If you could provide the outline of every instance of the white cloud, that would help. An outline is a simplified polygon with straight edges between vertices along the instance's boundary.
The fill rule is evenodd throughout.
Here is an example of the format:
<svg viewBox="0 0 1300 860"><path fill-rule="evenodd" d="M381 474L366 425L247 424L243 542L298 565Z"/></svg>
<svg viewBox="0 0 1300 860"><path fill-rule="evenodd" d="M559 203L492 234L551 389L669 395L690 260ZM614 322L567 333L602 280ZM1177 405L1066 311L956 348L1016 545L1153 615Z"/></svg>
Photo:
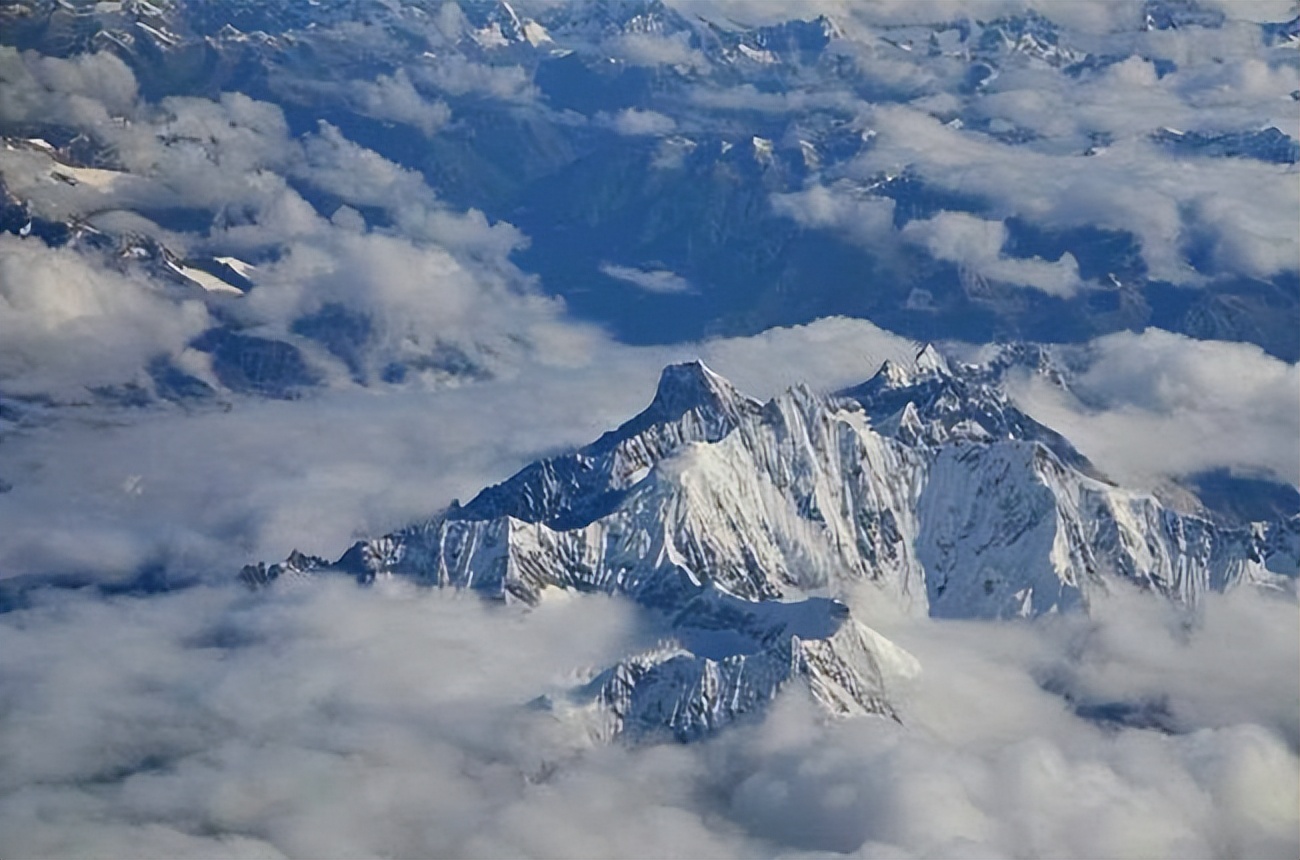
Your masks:
<svg viewBox="0 0 1300 860"><path fill-rule="evenodd" d="M1294 4L1286 0L1223 0L1201 0L1199 5L1221 11L1229 20L1259 22L1269 22L1284 21L1295 16Z"/></svg>
<svg viewBox="0 0 1300 860"><path fill-rule="evenodd" d="M863 178L909 166L930 184L986 200L994 217L1015 214L1048 227L1096 226L1127 231L1138 237L1151 277L1189 285L1201 282L1187 261L1186 244L1192 236L1206 236L1221 249L1217 258L1220 265L1246 264L1249 275L1268 276L1296 269L1300 246L1293 227L1300 222L1300 207L1280 166L1240 159L1198 159L1194 165L1174 157L1143 140L1118 141L1099 156L1087 157L1077 152L1063 155L1004 145L984 135L957 130L910 108L886 106L875 109L876 145L858 159L857 169ZM1251 207L1258 214L1245 225L1223 220L1206 221L1196 215L1206 205L1237 210Z"/></svg>
<svg viewBox="0 0 1300 860"><path fill-rule="evenodd" d="M660 136L672 133L676 127L675 121L669 117L655 111L629 108L615 114L608 122L617 134L628 136Z"/></svg>
<svg viewBox="0 0 1300 860"><path fill-rule="evenodd" d="M813 185L803 191L772 195L772 204L777 213L791 218L804 227L834 230L856 243L883 253L892 253L891 246L899 238L925 249L936 258L957 264L965 271L981 279L1037 289L1052 295L1070 298L1083 286L1076 259L1067 252L1056 261L1005 256L1001 251L1009 236L1005 224L960 212L942 212L930 219L910 221L899 232L894 229L895 200L863 193L848 186Z"/></svg>
<svg viewBox="0 0 1300 860"><path fill-rule="evenodd" d="M450 109L442 101L429 101L417 91L405 69L399 69L391 75L379 75L373 82L359 80L350 82L346 90L347 97L358 112L375 119L413 126L428 136L435 134L451 117Z"/></svg>
<svg viewBox="0 0 1300 860"><path fill-rule="evenodd" d="M0 47L0 114L7 119L22 121L53 121L91 127L106 125L112 116L125 116L134 111L138 85L130 68L112 53L85 54L68 59L42 56L34 52L20 53L7 45Z"/></svg>
<svg viewBox="0 0 1300 860"><path fill-rule="evenodd" d="M534 348L534 338L556 353L587 338L585 325L564 320L562 302L538 295L531 280L508 259L528 241L512 224L489 221L480 210L447 210L420 176L348 140L332 125L294 140L279 106L227 93L218 100L172 98L141 111L138 121L109 129L126 168L109 183L82 182L73 187L48 176L54 164L43 152L0 151L0 165L9 188L45 217L73 218L93 211L95 222L140 231L165 241L175 253L229 254L260 262L258 288L226 310L234 318L271 336L283 336L297 318L335 302L368 318L373 336L362 348L362 371L373 378L390 361L411 362L415 375L442 382L449 375L438 358L449 355L485 371L508 368ZM0 342L0 358L8 393L36 394L42 385L59 386L58 398L85 399L84 386L135 381L154 354L181 355L185 342L211 324L203 304L182 302L160 281L91 270L102 262L86 258L56 287L44 284L50 272L84 259L76 251L52 251L34 239L25 244L4 236L9 273L4 299L16 308L7 318L14 333ZM138 217L114 213L115 207L197 207L213 212L213 228L205 235L172 233ZM354 209L328 221L289 184L291 179L354 206L385 208L394 223L380 232L369 232ZM76 321L33 325L36 310L44 313L79 289L84 293ZM348 379L352 372L309 343L300 343L334 378Z"/></svg>
<svg viewBox="0 0 1300 860"><path fill-rule="evenodd" d="M1040 258L1016 258L1003 255L1002 250L1008 238L1006 224L959 212L943 212L929 219L911 221L900 231L903 239L925 246L936 258L958 264L979 277L999 282L1038 289L1048 294L1067 298L1075 294L1082 284L1075 258L1067 252L1056 261L1047 261Z"/></svg>
<svg viewBox="0 0 1300 860"><path fill-rule="evenodd" d="M1280 679L1297 675L1295 602L1247 593L1207 599L1200 621L1190 626L1147 596L1120 595L1092 621L1066 618L1021 625L938 622L897 617L868 586L857 598L874 623L923 659L924 671L897 697L903 725L873 718L825 722L796 687L781 696L763 722L733 729L704 744L588 748L572 729L523 704L573 683L573 667L599 664L645 640L643 619L617 600L580 596L526 612L435 591L334 582L253 595L206 587L150 598L102 599L86 592L47 595L31 608L0 616L0 662L8 693L0 702L0 851L21 856L82 856L119 848L136 856L766 856L840 851L866 857L1103 856L1291 857L1298 847L1297 701ZM1073 714L1064 697L1043 687L1049 677L1084 705L1165 703L1177 733L1097 725Z"/></svg>
<svg viewBox="0 0 1300 860"><path fill-rule="evenodd" d="M804 227L830 229L845 234L852 240L867 246L879 246L892 237L895 203L892 199L855 193L850 189L829 188L822 185L813 185L803 191L771 195L772 205L777 213L791 218Z"/></svg>
<svg viewBox="0 0 1300 860"><path fill-rule="evenodd" d="M537 98L538 92L526 70L519 66L505 66L476 63L456 54L451 54L444 57L429 59L429 66L414 66L410 73L420 82L440 91L456 96L477 95L509 102L528 102Z"/></svg>
<svg viewBox="0 0 1300 860"><path fill-rule="evenodd" d="M293 549L336 556L356 537L382 533L439 510L457 496L463 500L546 452L583 445L647 405L663 364L700 356L746 391L767 398L800 381L836 389L867 379L885 358L907 359L916 346L864 321L831 318L807 326L772 330L753 337L653 348L631 348L613 344L590 330L561 321L537 323L522 330L537 345L529 352L499 364L497 379L436 390L342 388L292 402L236 400L232 409L123 416L112 427L88 427L66 420L31 436L9 438L0 449L0 476L15 487L0 496L0 572L6 575L77 571L107 577L122 576L149 562L218 577L249 561L281 558ZM379 244L376 255L402 256ZM121 488L135 476L135 494Z"/></svg>
<svg viewBox="0 0 1300 860"><path fill-rule="evenodd" d="M305 136L302 142L304 161L292 170L295 175L353 205L380 207L398 211L410 207L431 207L435 205L435 196L418 171L403 167L349 140L336 127L321 121L317 134Z"/></svg>
<svg viewBox="0 0 1300 860"><path fill-rule="evenodd" d="M5 851L31 856L78 856L119 849L134 856L261 856L462 855L491 815L504 813L532 793L550 768L570 757L571 740L548 717L520 709L526 699L553 686L573 669L619 650L631 627L626 610L606 600L582 599L528 614L492 610L475 601L437 593L359 592L347 582L251 602L231 588L201 589L148 602L68 600L0 621L6 677L23 688L24 704L6 699L0 753L7 764L0 782L0 819Z"/></svg>
<svg viewBox="0 0 1300 860"><path fill-rule="evenodd" d="M240 306L245 317L282 326L331 302L364 313L371 321L376 342L372 361L417 360L452 344L495 365L508 364L528 349L525 333L531 323L557 321L563 306L556 300L533 294L523 276L501 257L478 262L445 246L378 232L365 233L336 228L314 215L311 229L300 234L281 258L260 268L258 288ZM448 215L446 225L461 232L461 243L484 242L474 226ZM484 223L480 226L489 243L495 228Z"/></svg>
<svg viewBox="0 0 1300 860"><path fill-rule="evenodd" d="M647 270L607 263L600 265L600 271L610 277L633 285L652 293L683 293L692 291L690 283L684 278L670 271L658 269Z"/></svg>
<svg viewBox="0 0 1300 860"><path fill-rule="evenodd" d="M81 126L106 145L120 172L113 182L82 182L72 189L62 183L46 181L51 163L44 154L5 151L0 160L8 184L27 201L33 211L46 217L65 218L121 208L221 208L256 210L284 190L281 176L301 155L288 136L288 127L280 107L236 93L225 93L218 101L198 98L167 98L158 104L141 108L134 122ZM40 168L33 159L46 158L47 168Z"/></svg>
<svg viewBox="0 0 1300 860"><path fill-rule="evenodd" d="M922 658L927 670L899 703L906 722L817 723L794 690L767 720L699 746L575 751L575 739L543 716L517 708L579 665L603 662L641 634L639 619L615 602L582 598L524 615L448 595L340 586L251 597L222 586L151 598L102 600L91 591L43 595L35 608L0 617L0 853L161 855L750 856L836 850L868 856L1297 856L1297 716L1295 603L1245 593L1207 600L1197 626L1148 602L1108 602L1093 617L1002 627L894 619L873 593L861 599L863 615ZM94 132L134 176L106 192L31 185L32 205L66 213L140 203L207 208L222 217L195 248L260 252L259 288L231 312L274 333L325 302L340 302L377 322L377 361L463 350L498 376L451 390L337 388L292 404L233 400L230 409L109 414L92 407L0 444L0 576L66 572L114 578L151 564L223 582L244 561L280 558L293 546L326 555L462 498L541 454L584 443L646 404L662 364L697 354L760 397L799 380L834 388L866 379L884 357L905 358L914 345L860 321L837 319L735 339L633 350L571 320L509 261L528 240L513 225L445 207L417 174L347 140L332 126L295 141L280 108L239 95L141 105L130 69L107 53L63 61L0 49L0 113L6 120L52 119ZM857 93L811 86L785 93L696 85L687 96L691 111L827 111L870 120L878 138L856 167L860 177L908 165L931 184L988 200L983 217L948 213L910 224L902 236L986 277L1066 295L1079 287L1075 261L1006 258L1005 216L1049 226L1092 224L1134 231L1155 274L1190 283L1185 256L1195 241L1217 272L1263 277L1295 269L1297 206L1285 169L1241 160L1181 160L1144 142L1155 124L1291 127L1294 65L1257 57L1258 31L1235 29L1108 36L1180 65L1161 79L1150 62L1133 59L1075 83L1042 69L1007 70L973 103L939 92L955 83L952 68L919 65L874 43L843 49L883 93L926 101L871 110ZM1300 482L1298 370L1251 348L1148 332L1101 339L1078 383L1083 403L1025 382L1019 398L1114 475L1144 481L1221 465ZM0 379L8 393L70 392L130 378L156 352L202 371L184 344L211 321L203 305L166 298L154 283L111 272L82 254L0 236ZM373 118L436 133L451 113L429 90L523 102L536 95L522 70L451 60L320 91ZM816 185L771 199L780 214L869 243L893 238L894 202ZM827 11L864 39L878 23L1018 11L1024 4L726 4L722 16L775 19ZM686 38L636 34L606 46L628 64L704 69L704 57ZM1097 726L1074 715L1048 679L1085 704L1154 708L1179 733ZM966 111L1041 135L1021 148L945 127L928 113ZM1137 22L1138 3L1062 5L1050 13L1094 34ZM371 230L354 207L317 213L290 179L360 208L384 208L392 225ZM621 134L671 134L674 118L632 109L609 120ZM690 287L678 274L607 264L605 273L663 291ZM389 35L352 21L336 34L387 51ZM1118 138L1100 157L1078 155L1093 130ZM438 19L459 28L453 4Z"/></svg>
<svg viewBox="0 0 1300 860"><path fill-rule="evenodd" d="M140 369L153 355L180 353L186 342L209 325L208 311L196 299L180 300L160 295L161 287L105 268L100 260L89 259L70 249L51 249L38 241L0 233L0 384L10 394L47 395L76 402L87 398L86 387L134 382Z"/></svg>
<svg viewBox="0 0 1300 860"><path fill-rule="evenodd" d="M1100 338L1090 346L1091 364L1075 383L1084 404L1040 381L1030 381L1015 389L1016 398L1038 419L1061 432L1103 469L1123 483L1149 484L1161 477L1185 475L1212 468L1230 468L1248 473L1263 473L1300 487L1300 366L1281 361L1248 344L1196 340L1150 328L1141 334L1121 333Z"/></svg>
<svg viewBox="0 0 1300 860"><path fill-rule="evenodd" d="M661 35L652 33L627 33L622 35L605 46L613 54L631 65L644 66L673 66L685 69L707 69L709 64L703 53L689 45L689 37L687 33Z"/></svg>

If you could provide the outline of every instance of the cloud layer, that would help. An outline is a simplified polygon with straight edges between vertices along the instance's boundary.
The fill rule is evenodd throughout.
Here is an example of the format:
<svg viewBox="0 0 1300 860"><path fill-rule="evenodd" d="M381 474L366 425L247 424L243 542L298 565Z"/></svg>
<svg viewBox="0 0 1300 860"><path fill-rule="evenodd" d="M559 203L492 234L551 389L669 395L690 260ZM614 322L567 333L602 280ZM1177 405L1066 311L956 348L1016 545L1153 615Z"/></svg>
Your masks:
<svg viewBox="0 0 1300 860"><path fill-rule="evenodd" d="M694 746L590 747L573 728L523 704L573 682L572 669L633 646L643 634L638 618L616 601L582 596L523 612L441 592L391 586L365 590L337 581L251 596L229 588L200 588L149 599L58 594L1 618L0 848L21 856L321 856L797 856L831 852L879 856L1294 856L1299 841L1296 695L1276 681L1297 676L1295 602L1244 593L1210 599L1195 627L1139 595L1123 596L1091 622L1060 620L1031 626L957 625L893 617L878 593L859 594L875 624L921 657L925 671L899 695L902 725L878 718L822 722L798 688L784 694L766 720ZM1094 722L1073 714L1061 688L1078 704L1162 707L1175 733Z"/></svg>
<svg viewBox="0 0 1300 860"><path fill-rule="evenodd" d="M660 348L627 348L594 336L578 343L562 328L547 365L516 369L495 379L441 390L412 386L372 389L345 387L301 400L279 402L237 398L229 407L111 415L111 421L65 421L5 440L0 476L14 488L0 495L0 515L8 525L0 539L0 577L47 572L124 576L147 564L223 578L246 562L284 557L292 548L335 556L357 537L384 532L435 512L458 496L463 500L544 453L588 443L649 403L660 368L671 361L703 357L747 391L766 398L797 382L813 380L829 389L862 381L886 359L910 359L914 344L860 320L834 319L803 327L772 330L758 336Z"/></svg>
<svg viewBox="0 0 1300 860"><path fill-rule="evenodd" d="M973 294L985 281L1012 287L1017 300L1085 300L1110 280L1082 255L1026 249L1020 224L1051 234L1093 229L1134 236L1132 269L1189 291L1295 276L1300 252L1293 167L1248 157L1203 157L1152 138L1162 127L1229 133L1295 128L1296 52L1267 47L1252 20L1282 20L1290 5L1219 2L1225 27L1145 31L1140 3L1052 4L1068 44L1103 59L1067 74L1071 62L1016 56L976 81L971 58L886 27L1024 12L1026 3L689 2L679 8L708 39L644 28L593 30L576 49L614 76L566 93L585 110L557 107L522 54L491 54L455 3L427 15L399 9L403 30L348 19L316 34L325 56L410 57L381 67L326 63L314 78L286 63L257 99L241 93L151 98L124 61L104 51L64 59L0 47L0 126L72 137L110 171L75 173L34 146L0 149L5 187L39 216L161 242L182 257L231 256L254 264L254 289L239 300L201 294L118 249L0 237L0 577L67 575L120 583L144 571L194 586L145 598L50 588L0 616L0 854L18 856L860 856L864 857L1115 856L1295 857L1300 851L1300 626L1294 594L1212 596L1190 616L1122 591L1087 617L1008 626L942 623L902 616L870 587L851 596L857 614L922 659L923 675L898 691L901 720L823 721L793 688L765 719L696 746L600 747L526 703L654 637L652 622L616 600L573 595L528 612L392 583L364 591L342 581L248 595L230 581L241 563L280 558L295 548L334 557L350 542L424 517L542 455L589 441L646 405L663 363L698 356L760 398L800 381L829 390L863 381L885 358L907 360L917 345L864 321L840 319L667 347L630 348L571 315L519 262L531 238L484 203L450 203L459 180L513 213L516 178L573 164L603 140L631 150L663 136L657 182L706 149L753 194L741 201L807 231L827 231L888 261L922 260ZM1300 484L1298 368L1248 346L1146 330L1087 343L1069 391L1019 377L1014 396L1116 478L1142 486L1216 467ZM160 357L219 388L196 337L216 324L294 345L324 384L302 400L273 402L223 392L204 404L105 407L94 390L150 383L145 369ZM712 55L740 22L769 25L825 12L836 22L821 75L794 63L753 73L789 44L777 33L713 77ZM695 263L601 248L612 262L588 265L646 304L705 294ZM366 334L351 355L302 333L301 320L333 314ZM481 162L498 128L518 129L531 148ZM628 106L602 88L625 69L646 103ZM781 286L818 307L816 282ZM622 193L623 173L595 190Z"/></svg>
<svg viewBox="0 0 1300 860"><path fill-rule="evenodd" d="M1219 467L1300 485L1300 384L1300 366L1277 360L1252 345L1197 340L1151 328L1143 333L1122 333L1100 338L1087 348L1089 368L1073 382L1076 397L1038 379L1014 387L1013 394L1032 415L1066 435L1086 455L1121 482L1146 486L1164 477L1190 474Z"/></svg>

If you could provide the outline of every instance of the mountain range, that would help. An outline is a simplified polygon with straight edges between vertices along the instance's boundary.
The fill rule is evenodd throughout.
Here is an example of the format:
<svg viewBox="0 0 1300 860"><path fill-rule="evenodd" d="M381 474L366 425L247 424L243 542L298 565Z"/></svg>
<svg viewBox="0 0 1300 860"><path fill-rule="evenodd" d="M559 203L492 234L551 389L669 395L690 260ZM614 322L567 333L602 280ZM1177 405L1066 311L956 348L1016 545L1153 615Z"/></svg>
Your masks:
<svg viewBox="0 0 1300 860"><path fill-rule="evenodd" d="M985 116L980 96L998 76L1043 69L1068 81L1088 82L1125 60L1147 56L1089 49L1073 33L1034 11L979 20L963 17L867 30L828 16L759 25L700 15L658 2L585 2L564 4L317 2L160 2L82 3L24 0L4 5L0 42L56 57L101 50L123 58L148 99L239 92L279 106L293 135L311 134L323 120L354 141L421 175L445 203L515 225L530 239L513 259L578 318L598 322L627 343L664 343L746 334L832 315L863 317L917 340L1080 342L1106 332L1155 326L1201 338L1252 342L1288 362L1300 355L1291 319L1300 300L1293 272L1241 277L1192 254L1195 290L1150 273L1139 236L1109 224L1046 228L1014 215L1006 219L1006 253L1014 259L1076 260L1081 288L1065 297L976 274L915 244L891 242L888 253L818 224L801 223L772 201L819 186L869 206L891 207L894 228L947 211L983 212L989 201L942 186L906 161L865 176L854 164L876 146L874 125L844 99L888 106L922 94L880 81L854 60L863 51L890 63L925 54L944 88L951 83L962 102L935 113L936 119L1010 148L1033 143L1038 133ZM13 169L0 179L0 228L99 252L111 262L177 258L157 267L163 279L201 286L220 323L191 345L211 358L214 375L227 390L286 399L327 379L312 354L339 361L360 382L389 382L426 369L450 376L490 374L490 362L470 345L442 344L414 360L379 353L379 322L367 309L338 304L305 314L278 331L252 330L228 302L257 284L221 263L235 253L192 240L188 255L169 252L160 238L121 234L98 216L59 218L14 188ZM1136 137L1174 157L1294 165L1299 146L1290 131L1269 128L1150 128ZM11 146L47 140L69 182L81 171L120 169L118 154L76 129L39 121L0 127ZM355 87L375 80L406 81L410 98L443 106L453 118L435 134L373 114ZM1153 32L1226 27L1224 13L1195 4L1151 0L1135 26ZM134 384L147 396L174 399L211 396L213 387L164 360ZM239 212L137 208L136 213L191 235L213 234ZM1295 45L1296 19L1256 27L1271 51ZM645 290L619 272L670 272L681 289ZM342 201L297 181L295 188L328 218ZM373 205L359 207L370 229L390 228L393 214ZM1099 131L1085 154L1100 155L1117 142ZM1162 77L1177 70L1172 60L1153 58ZM653 126L619 125L626 111ZM790 98L808 102L793 114L783 107ZM247 264L275 261L276 248Z"/></svg>
<svg viewBox="0 0 1300 860"><path fill-rule="evenodd" d="M760 710L787 684L798 681L830 714L895 716L889 687L919 670L914 658L853 617L847 598L855 592L903 605L909 612L947 619L1013 619L1085 611L1117 590L1133 588L1190 609L1208 592L1244 587L1288 588L1300 565L1300 517L1239 525L1114 485L1063 437L1025 414L1006 397L996 367L951 363L928 346L909 365L887 362L864 384L830 395L799 385L762 404L698 361L667 366L648 408L582 449L536 462L471 499L391 534L357 543L335 562L296 552L281 564L247 566L240 577L257 588L343 574L365 584L396 577L427 586L468 590L493 600L536 604L566 592L604 593L632 600L663 630L663 640L653 649L619 658L561 696L547 696L535 703L584 722L597 737L694 739Z"/></svg>

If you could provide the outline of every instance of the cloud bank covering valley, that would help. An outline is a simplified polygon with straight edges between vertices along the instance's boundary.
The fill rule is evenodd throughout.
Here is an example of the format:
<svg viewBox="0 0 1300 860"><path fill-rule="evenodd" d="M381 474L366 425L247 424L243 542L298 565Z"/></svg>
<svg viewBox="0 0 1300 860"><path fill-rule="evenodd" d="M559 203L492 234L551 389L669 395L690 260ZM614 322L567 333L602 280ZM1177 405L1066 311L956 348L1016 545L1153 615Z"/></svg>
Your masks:
<svg viewBox="0 0 1300 860"><path fill-rule="evenodd" d="M516 4L388 4L372 18L333 17L295 30L297 4L265 4L265 36L191 35L222 47L221 76L196 83L100 40L72 50L26 20L0 43L0 768L0 854L16 856L420 856L1293 857L1300 853L1300 621L1294 590L1240 589L1180 610L1121 588L1083 615L1004 623L916 619L869 585L844 596L856 616L916 656L924 670L896 688L898 718L826 719L796 683L765 714L697 744L599 745L529 702L576 683L579 670L652 645L661 631L629 601L564 593L531 609L390 581L369 589L333 579L251 593L233 580L241 566L301 551L329 557L470 497L536 459L587 443L646 407L664 364L697 358L762 400L800 382L826 393L862 383L886 360L907 365L931 338L951 356L987 360L1002 340L1042 339L1063 377L1014 366L1004 379L1014 403L1070 440L1110 481L1167 495L1214 471L1300 490L1300 199L1294 194L1300 67L1292 3L879 3L688 0L606 22L624 7L522 0ZM984 47L958 39L961 20L1020 21L1023 32ZM198 4L162 5L199 31ZM1167 7L1194 17L1163 29L1153 16Z"/></svg>
<svg viewBox="0 0 1300 860"><path fill-rule="evenodd" d="M563 684L572 667L635 641L639 624L628 608L604 598L582 597L521 611L398 584L364 591L339 581L262 596L206 586L152 598L54 594L0 620L6 713L0 732L0 842L7 853L26 856L320 856L825 856L1290 856L1297 845L1297 727L1294 697L1275 682L1296 673L1294 604L1246 592L1210 600L1196 626L1134 594L1095 617L1030 626L942 623L895 617L870 594L871 621L917 655L926 668L900 695L901 724L875 717L826 722L796 688L785 693L765 720L694 745L590 747L548 714L519 707L535 695ZM1096 722L1071 711L1123 702L1174 733Z"/></svg>

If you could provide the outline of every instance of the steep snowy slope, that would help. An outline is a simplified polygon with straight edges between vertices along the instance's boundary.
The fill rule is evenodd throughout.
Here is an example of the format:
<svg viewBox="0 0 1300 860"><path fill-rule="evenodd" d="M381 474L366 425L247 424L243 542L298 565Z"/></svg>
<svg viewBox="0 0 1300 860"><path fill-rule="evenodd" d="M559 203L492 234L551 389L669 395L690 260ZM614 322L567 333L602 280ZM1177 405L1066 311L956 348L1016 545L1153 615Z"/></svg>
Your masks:
<svg viewBox="0 0 1300 860"><path fill-rule="evenodd" d="M1123 580L1183 604L1242 582L1270 583L1296 574L1297 522L1231 529L1164 507L1152 496L1126 491L1103 480L1065 439L1017 410L981 367L951 367L928 347L909 368L886 364L873 379L841 396L823 396L799 385L761 406L698 362L667 367L651 405L637 417L576 453L536 463L467 503L391 535L357 544L335 564L298 555L281 565L245 569L250 584L333 569L362 580L401 575L429 585L469 588L496 598L536 603L556 589L623 594L670 622L675 638L663 648L618 663L582 691L609 719L601 733L667 731L690 738L755 709L792 678L802 678L831 712L891 714L879 653L892 647L853 620L834 598L855 582L871 582L920 613L957 618L1000 618L1081 609Z"/></svg>

